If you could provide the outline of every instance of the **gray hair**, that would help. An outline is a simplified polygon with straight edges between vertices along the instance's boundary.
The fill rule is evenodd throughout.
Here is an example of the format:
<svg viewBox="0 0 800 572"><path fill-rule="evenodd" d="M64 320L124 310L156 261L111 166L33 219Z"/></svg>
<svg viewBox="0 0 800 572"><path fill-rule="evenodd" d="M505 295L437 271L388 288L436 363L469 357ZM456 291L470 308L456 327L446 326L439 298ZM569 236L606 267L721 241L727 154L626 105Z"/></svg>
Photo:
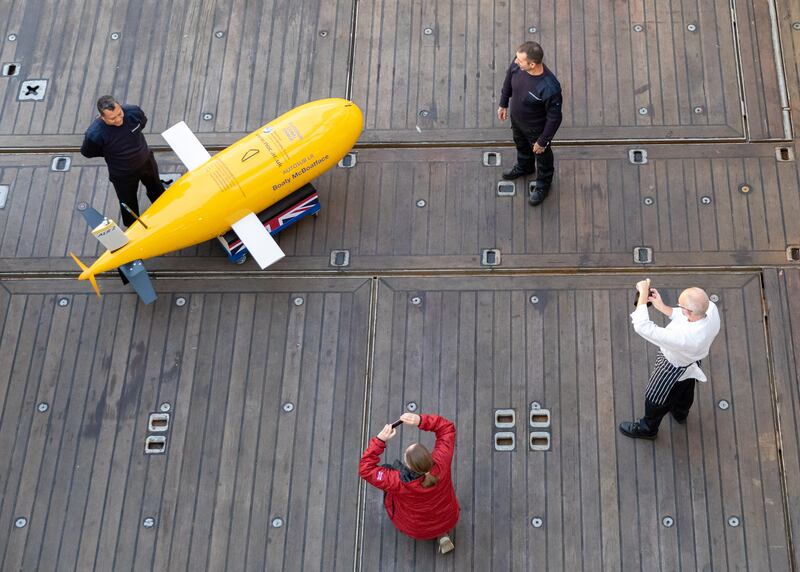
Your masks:
<svg viewBox="0 0 800 572"><path fill-rule="evenodd" d="M705 316L709 306L709 298L705 291L697 287L691 287L684 290L682 294L685 295L686 308L690 310L694 315L702 317Z"/></svg>
<svg viewBox="0 0 800 572"><path fill-rule="evenodd" d="M118 104L117 100L111 95L102 95L97 101L97 106L98 112L102 115L105 110L113 111Z"/></svg>

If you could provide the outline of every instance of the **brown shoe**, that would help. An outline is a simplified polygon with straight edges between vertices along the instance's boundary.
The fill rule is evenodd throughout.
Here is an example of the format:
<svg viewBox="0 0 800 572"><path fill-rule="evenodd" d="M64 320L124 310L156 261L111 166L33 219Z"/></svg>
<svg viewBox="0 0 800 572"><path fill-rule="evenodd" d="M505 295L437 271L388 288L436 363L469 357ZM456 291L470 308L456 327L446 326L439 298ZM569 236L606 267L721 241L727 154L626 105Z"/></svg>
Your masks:
<svg viewBox="0 0 800 572"><path fill-rule="evenodd" d="M445 554L453 550L454 550L454 544L448 535L444 535L438 539L439 549L439 553Z"/></svg>

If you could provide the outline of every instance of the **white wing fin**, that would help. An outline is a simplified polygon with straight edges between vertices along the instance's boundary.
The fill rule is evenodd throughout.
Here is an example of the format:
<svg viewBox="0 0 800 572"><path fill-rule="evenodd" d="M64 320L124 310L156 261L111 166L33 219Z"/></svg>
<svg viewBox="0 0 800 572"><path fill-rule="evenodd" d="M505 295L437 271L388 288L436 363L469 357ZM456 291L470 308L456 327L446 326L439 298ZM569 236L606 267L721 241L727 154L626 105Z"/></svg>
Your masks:
<svg viewBox="0 0 800 572"><path fill-rule="evenodd" d="M232 225L233 230L262 269L276 262L285 256L285 254L263 225L263 224L254 213L250 213Z"/></svg>
<svg viewBox="0 0 800 572"><path fill-rule="evenodd" d="M190 171L206 162L211 156L185 122L181 121L163 132L162 136L186 167Z"/></svg>

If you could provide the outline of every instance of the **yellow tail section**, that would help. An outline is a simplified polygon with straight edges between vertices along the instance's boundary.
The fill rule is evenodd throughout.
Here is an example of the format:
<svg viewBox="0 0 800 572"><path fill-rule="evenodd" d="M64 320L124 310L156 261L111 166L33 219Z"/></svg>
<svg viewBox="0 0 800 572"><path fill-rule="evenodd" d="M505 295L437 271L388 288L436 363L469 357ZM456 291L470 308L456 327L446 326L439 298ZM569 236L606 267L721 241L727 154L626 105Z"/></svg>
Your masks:
<svg viewBox="0 0 800 572"><path fill-rule="evenodd" d="M83 271L78 278L80 280L84 280L88 279L92 286L98 297L102 297L95 279L94 274L90 272L88 267L81 262L71 251L70 255Z"/></svg>

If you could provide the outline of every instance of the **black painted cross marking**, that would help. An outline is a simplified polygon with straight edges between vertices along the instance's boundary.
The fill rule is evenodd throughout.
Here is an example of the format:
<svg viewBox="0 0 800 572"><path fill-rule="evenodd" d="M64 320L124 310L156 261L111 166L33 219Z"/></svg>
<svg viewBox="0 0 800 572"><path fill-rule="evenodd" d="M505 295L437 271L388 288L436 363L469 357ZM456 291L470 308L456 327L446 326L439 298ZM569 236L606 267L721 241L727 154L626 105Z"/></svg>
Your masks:
<svg viewBox="0 0 800 572"><path fill-rule="evenodd" d="M27 86L26 87L26 91L25 96L34 95L38 95L38 90L40 86L38 85L29 85Z"/></svg>

